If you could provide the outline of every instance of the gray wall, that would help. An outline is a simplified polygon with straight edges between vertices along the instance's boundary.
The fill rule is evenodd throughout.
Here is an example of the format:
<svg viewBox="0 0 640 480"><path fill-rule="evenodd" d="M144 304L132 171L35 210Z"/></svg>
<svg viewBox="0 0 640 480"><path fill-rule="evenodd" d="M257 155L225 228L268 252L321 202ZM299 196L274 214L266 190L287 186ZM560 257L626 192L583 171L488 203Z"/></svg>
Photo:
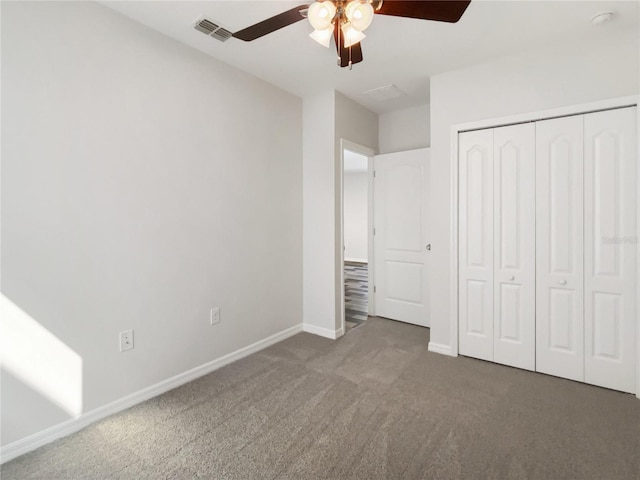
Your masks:
<svg viewBox="0 0 640 480"><path fill-rule="evenodd" d="M376 150L378 138L378 116L337 91L325 91L304 99L304 161L303 185L304 193L303 215L304 219L304 327L311 332L327 336L333 336L339 328L340 302L340 292L343 287L340 283L340 251L342 247L340 235L340 193L336 185L340 185L340 140L345 139Z"/></svg>
<svg viewBox="0 0 640 480"><path fill-rule="evenodd" d="M21 346L12 351L29 353L33 366L3 357L2 382L2 438L3 446L76 415L78 393L83 413L302 323L302 100L176 42L93 2L2 2L2 295L20 318L12 323L3 321L3 342ZM55 363L80 366L81 378L62 378L71 392L50 392L51 379L43 378ZM118 331L134 328L136 349L125 353L118 352ZM222 322L215 327L209 326L209 308L221 306ZM77 403L65 405L65 395Z"/></svg>
<svg viewBox="0 0 640 480"><path fill-rule="evenodd" d="M431 143L430 114L430 106L427 104L392 112L379 114L379 154L391 153L429 147Z"/></svg>
<svg viewBox="0 0 640 480"><path fill-rule="evenodd" d="M378 116L354 101L340 93L336 92L335 101L335 140L334 179L335 185L340 185L342 172L341 163L341 140L347 140L368 148L377 152L378 148ZM335 212L335 252L334 263L335 273L334 280L336 301L335 306L335 319L334 323L336 331L340 328L341 304L339 300L344 288L341 282L341 271L343 267L341 261L342 239L340 233L341 223L341 193L337 187L334 198Z"/></svg>
<svg viewBox="0 0 640 480"><path fill-rule="evenodd" d="M333 332L333 322L335 306L334 268L335 246L334 168L335 114L335 91L326 91L304 98L303 143L303 294L303 320L306 327L311 326Z"/></svg>

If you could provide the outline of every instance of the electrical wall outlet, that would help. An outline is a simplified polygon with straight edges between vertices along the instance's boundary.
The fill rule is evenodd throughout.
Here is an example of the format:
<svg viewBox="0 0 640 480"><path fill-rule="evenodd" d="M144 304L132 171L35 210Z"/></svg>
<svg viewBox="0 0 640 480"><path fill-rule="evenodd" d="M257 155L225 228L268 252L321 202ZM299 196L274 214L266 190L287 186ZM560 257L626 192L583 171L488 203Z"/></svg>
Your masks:
<svg viewBox="0 0 640 480"><path fill-rule="evenodd" d="M120 332L119 337L120 353L134 348L134 341L133 330L128 330Z"/></svg>
<svg viewBox="0 0 640 480"><path fill-rule="evenodd" d="M215 307L210 310L210 325L214 325L220 323L220 309L219 307Z"/></svg>

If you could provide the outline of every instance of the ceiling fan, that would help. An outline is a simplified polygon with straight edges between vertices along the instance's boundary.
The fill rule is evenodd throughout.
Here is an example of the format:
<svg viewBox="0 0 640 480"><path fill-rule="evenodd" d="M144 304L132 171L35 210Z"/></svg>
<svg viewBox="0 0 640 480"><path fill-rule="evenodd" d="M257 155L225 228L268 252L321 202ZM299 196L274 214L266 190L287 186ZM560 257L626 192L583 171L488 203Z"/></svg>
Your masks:
<svg viewBox="0 0 640 480"><path fill-rule="evenodd" d="M232 34L233 37L249 42L304 19L308 18L314 30L309 36L327 48L333 36L338 54L338 66L351 68L353 64L361 62L363 58L360 42L365 36L363 32L371 23L374 14L456 23L461 17L472 0L322 0L309 4L300 5L241 30Z"/></svg>

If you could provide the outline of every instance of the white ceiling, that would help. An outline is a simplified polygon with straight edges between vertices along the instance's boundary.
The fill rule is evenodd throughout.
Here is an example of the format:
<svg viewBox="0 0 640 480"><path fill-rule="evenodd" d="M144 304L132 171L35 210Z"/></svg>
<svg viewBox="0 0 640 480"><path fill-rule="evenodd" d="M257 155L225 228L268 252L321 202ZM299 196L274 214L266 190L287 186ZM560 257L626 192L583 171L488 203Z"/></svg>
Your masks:
<svg viewBox="0 0 640 480"><path fill-rule="evenodd" d="M438 73L479 63L525 50L530 50L568 41L584 41L590 43L624 31L639 29L639 1L515 1L473 0L460 21L454 24L376 15L362 42L364 61L351 70L337 67L334 47L328 50L307 38L313 27L305 20L251 42L244 42L234 38L222 43L193 29L194 20L204 14L232 33L299 4L310 3L305 0L289 1L254 0L208 1L105 1L101 3L133 19L227 63L235 66L301 97L320 91L336 89L373 111L383 113L429 102L429 77ZM365 96L363 92L393 83L408 95L380 102ZM615 21L596 27L589 20L597 13L610 10L616 11Z"/></svg>

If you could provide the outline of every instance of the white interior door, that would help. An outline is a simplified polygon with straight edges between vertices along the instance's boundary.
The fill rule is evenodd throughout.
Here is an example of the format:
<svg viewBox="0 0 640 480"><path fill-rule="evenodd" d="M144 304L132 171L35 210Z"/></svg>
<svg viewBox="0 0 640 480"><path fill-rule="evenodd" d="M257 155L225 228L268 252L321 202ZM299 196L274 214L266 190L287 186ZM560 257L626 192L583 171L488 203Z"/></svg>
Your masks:
<svg viewBox="0 0 640 480"><path fill-rule="evenodd" d="M636 253L637 246L636 213L637 194L636 189L636 107L588 114L584 116L585 153L584 174L585 196L585 378L585 382L628 392L635 392L636 334Z"/></svg>
<svg viewBox="0 0 640 480"><path fill-rule="evenodd" d="M459 303L459 350L462 355L493 361L494 326L493 319L493 203L493 129L460 133L459 138Z"/></svg>
<svg viewBox="0 0 640 480"><path fill-rule="evenodd" d="M428 255L427 202L428 198L429 148L410 151L376 156L374 160L375 171L374 192L374 211L375 291L375 315L423 326L430 326L427 265Z"/></svg>
<svg viewBox="0 0 640 480"><path fill-rule="evenodd" d="M584 382L584 332L583 239L583 115L536 122L536 228L536 371Z"/></svg>
<svg viewBox="0 0 640 480"><path fill-rule="evenodd" d="M530 370L535 370L535 142L535 127L533 122L494 129L494 362Z"/></svg>

